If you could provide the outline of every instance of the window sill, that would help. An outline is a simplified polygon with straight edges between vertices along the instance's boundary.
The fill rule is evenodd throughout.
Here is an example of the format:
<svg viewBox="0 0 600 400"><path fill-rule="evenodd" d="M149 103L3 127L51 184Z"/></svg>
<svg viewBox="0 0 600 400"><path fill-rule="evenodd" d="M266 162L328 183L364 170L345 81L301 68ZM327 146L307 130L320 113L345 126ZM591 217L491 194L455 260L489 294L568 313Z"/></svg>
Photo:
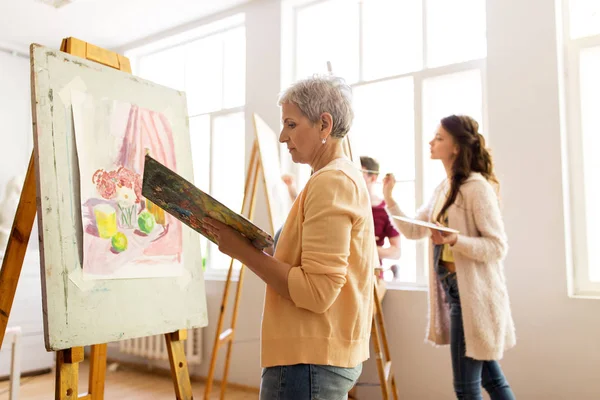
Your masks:
<svg viewBox="0 0 600 400"><path fill-rule="evenodd" d="M569 298L576 300L600 300L600 293L578 293L576 294L571 294L570 293Z"/></svg>
<svg viewBox="0 0 600 400"><path fill-rule="evenodd" d="M386 281L386 290L413 291L427 292L427 285L415 283L404 282L390 281Z"/></svg>

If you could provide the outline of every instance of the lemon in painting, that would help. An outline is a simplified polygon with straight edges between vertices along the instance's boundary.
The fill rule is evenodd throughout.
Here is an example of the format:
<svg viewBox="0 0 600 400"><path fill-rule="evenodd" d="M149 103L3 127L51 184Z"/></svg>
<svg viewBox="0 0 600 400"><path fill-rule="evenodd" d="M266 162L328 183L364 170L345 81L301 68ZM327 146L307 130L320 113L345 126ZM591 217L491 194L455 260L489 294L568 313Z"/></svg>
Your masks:
<svg viewBox="0 0 600 400"><path fill-rule="evenodd" d="M153 214L146 210L144 210L139 214L138 219L138 223L140 230L141 231L147 234L151 233L155 226L155 219Z"/></svg>
<svg viewBox="0 0 600 400"><path fill-rule="evenodd" d="M111 242L112 246L115 251L119 253L126 250L128 245L128 241L126 236L123 232L118 232L112 237Z"/></svg>

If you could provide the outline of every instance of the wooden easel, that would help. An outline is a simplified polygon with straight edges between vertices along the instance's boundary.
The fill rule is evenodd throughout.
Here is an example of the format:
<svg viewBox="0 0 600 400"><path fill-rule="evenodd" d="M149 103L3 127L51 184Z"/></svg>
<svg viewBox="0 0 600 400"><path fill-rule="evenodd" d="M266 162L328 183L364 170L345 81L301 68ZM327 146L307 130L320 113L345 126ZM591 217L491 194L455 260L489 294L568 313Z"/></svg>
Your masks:
<svg viewBox="0 0 600 400"><path fill-rule="evenodd" d="M245 268L244 264L241 266L236 290L230 327L222 332L223 327L234 266L235 261L232 257L230 264L224 289L219 318L217 325L210 366L206 382L204 398L206 400L210 398L218 353L221 346L227 344L227 349L223 374L221 382L220 398L224 400L227 383L227 379L230 363L230 359L237 322L237 318L243 283ZM246 176L244 193L241 214L252 220L254 213L258 178L262 165L260 158L257 140L255 139L252 149L248 169Z"/></svg>
<svg viewBox="0 0 600 400"><path fill-rule="evenodd" d="M374 301L375 305L373 315L372 329L371 334L375 352L376 361L382 394L383 400L388 400L393 396L393 400L398 400L398 394L394 375L392 369L392 361L387 339L387 334L385 328L381 301L382 293L376 278L374 286Z"/></svg>
<svg viewBox="0 0 600 400"><path fill-rule="evenodd" d="M376 274L374 285L374 306L371 336L373 341L380 384L383 400L388 400L392 395L394 400L398 399L395 377L392 370L392 365L391 356L387 339L382 308L382 300L385 293L385 282L380 282ZM349 135L346 135L344 143L344 150L351 160L358 163L357 156L354 151ZM349 394L349 398L355 399L356 386L361 386L358 383ZM333 74L331 62L327 60L327 69L329 74ZM382 344L383 346L383 354L382 351Z"/></svg>
<svg viewBox="0 0 600 400"><path fill-rule="evenodd" d="M0 346L3 341L24 259L36 212L36 179L34 167L34 157L32 153L8 243L0 272ZM84 360L84 347L78 347L57 351L56 362L55 400L102 400L104 396L107 344L97 344L91 346L89 381L88 394L78 396L79 363ZM187 330L179 330L165 335L174 386L177 400L193 400L190 379L182 341L187 339ZM61 51L126 72L132 73L128 58L75 38L70 37L62 40Z"/></svg>

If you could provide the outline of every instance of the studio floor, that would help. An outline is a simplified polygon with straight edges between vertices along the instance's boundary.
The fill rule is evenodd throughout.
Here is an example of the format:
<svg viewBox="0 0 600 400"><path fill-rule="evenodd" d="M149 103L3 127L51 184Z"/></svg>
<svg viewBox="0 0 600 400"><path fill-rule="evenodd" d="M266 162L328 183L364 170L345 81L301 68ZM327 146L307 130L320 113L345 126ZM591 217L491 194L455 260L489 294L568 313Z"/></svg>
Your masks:
<svg viewBox="0 0 600 400"><path fill-rule="evenodd" d="M106 375L105 396L106 400L119 399L134 400L138 399L149 400L173 400L175 396L172 381L168 375L150 372L130 366L119 366L116 372L107 371ZM55 374L53 370L52 373L22 378L20 390L19 399L34 400L47 400L53 398ZM233 400L254 400L258 398L258 393L249 389L244 389L228 387L226 398ZM80 366L79 389L80 393L87 393L87 383L89 368L88 362L83 362ZM195 398L203 398L205 387L204 382L192 381L193 394ZM9 400L8 381L1 381L0 386L0 400ZM213 386L211 399L219 399L219 392L220 384Z"/></svg>

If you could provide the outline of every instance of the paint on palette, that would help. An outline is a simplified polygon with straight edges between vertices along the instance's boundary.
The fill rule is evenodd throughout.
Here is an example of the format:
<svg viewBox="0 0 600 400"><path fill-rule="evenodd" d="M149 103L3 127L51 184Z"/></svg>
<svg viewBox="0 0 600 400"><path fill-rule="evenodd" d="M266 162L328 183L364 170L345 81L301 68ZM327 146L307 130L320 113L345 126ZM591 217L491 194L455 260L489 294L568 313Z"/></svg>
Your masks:
<svg viewBox="0 0 600 400"><path fill-rule="evenodd" d="M206 217L212 218L232 227L251 241L256 248L263 249L271 246L273 242L271 235L259 228L246 218L236 213L180 176L176 173L148 155L146 155L142 188L142 195L188 226L201 234L214 243L217 243L213 236L202 228L201 220Z"/></svg>

